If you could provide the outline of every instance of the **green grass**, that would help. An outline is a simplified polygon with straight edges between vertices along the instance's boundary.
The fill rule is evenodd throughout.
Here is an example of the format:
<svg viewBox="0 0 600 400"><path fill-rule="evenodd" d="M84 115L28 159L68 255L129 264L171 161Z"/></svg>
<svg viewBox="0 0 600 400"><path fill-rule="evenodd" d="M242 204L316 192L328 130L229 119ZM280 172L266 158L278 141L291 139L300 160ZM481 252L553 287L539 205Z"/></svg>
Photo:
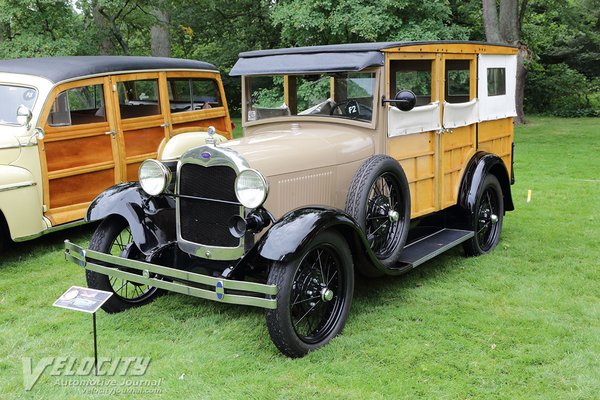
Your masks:
<svg viewBox="0 0 600 400"><path fill-rule="evenodd" d="M402 277L358 281L350 318L343 333L324 348L296 361L281 356L269 340L262 310L237 306L228 306L181 295L166 295L147 306L114 315L98 313L99 349L101 357L144 356L153 358L144 379L161 379L161 394L145 398L284 399L330 398L362 399L598 399L600 388L600 119L531 118L530 125L516 129L516 184L512 187L516 210L506 216L502 240L493 255L465 259L457 248ZM0 398L80 398L78 389L55 386L56 378L46 373L29 393L22 389L22 358L70 355L80 357L92 356L91 317L50 306L70 285L85 285L83 270L62 260L62 242L65 237L86 245L92 227L83 227L14 246L0 266ZM527 191L532 190L531 203L526 203Z"/></svg>

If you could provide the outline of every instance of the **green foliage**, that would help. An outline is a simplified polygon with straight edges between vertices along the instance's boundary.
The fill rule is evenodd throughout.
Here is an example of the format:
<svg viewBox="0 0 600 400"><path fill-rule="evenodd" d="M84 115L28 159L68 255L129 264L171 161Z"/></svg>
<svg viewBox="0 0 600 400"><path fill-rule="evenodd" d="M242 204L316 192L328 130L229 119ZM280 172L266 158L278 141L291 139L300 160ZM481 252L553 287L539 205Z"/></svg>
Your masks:
<svg viewBox="0 0 600 400"><path fill-rule="evenodd" d="M531 113L558 115L566 117L600 116L600 102L597 96L593 96L593 87L586 77L564 63L545 66L534 62L529 68L528 77L528 84L526 88L526 110Z"/></svg>
<svg viewBox="0 0 600 400"><path fill-rule="evenodd" d="M0 0L0 58L8 59L15 58L66 55L77 54L81 38L79 34L82 27L81 20L76 14L67 0Z"/></svg>
<svg viewBox="0 0 600 400"><path fill-rule="evenodd" d="M481 0L382 0L375 2L368 0L335 0L324 2L316 0L181 0L0 0L0 58L14 58L65 55L106 54L151 55L150 30L158 21L152 11L158 6L169 14L173 57L199 59L214 63L221 71L231 111L235 116L240 112L241 87L239 78L227 76L242 51L282 47L357 42L449 39L468 40L485 40ZM563 115L596 115L598 107L598 78L600 74L600 0L529 0L522 25L522 39L531 51L530 71L526 84L526 109L530 112ZM560 106L547 97L553 83L569 88L569 107ZM300 86L298 91L312 98L311 85Z"/></svg>
<svg viewBox="0 0 600 400"><path fill-rule="evenodd" d="M444 39L468 39L468 28L451 24L451 9L446 1L440 0L421 2L406 0L383 0L376 3L366 0L343 0L324 2L317 0L293 0L278 3L272 14L275 26L281 29L281 41L283 45L296 46L358 42Z"/></svg>

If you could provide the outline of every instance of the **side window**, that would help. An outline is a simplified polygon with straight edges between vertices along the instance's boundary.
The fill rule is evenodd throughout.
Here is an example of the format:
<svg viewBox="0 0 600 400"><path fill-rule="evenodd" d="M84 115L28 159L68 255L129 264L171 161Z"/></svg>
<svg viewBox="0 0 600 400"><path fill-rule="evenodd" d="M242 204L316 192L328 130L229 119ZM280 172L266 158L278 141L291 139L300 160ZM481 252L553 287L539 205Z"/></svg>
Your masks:
<svg viewBox="0 0 600 400"><path fill-rule="evenodd" d="M431 60L411 60L409 61L392 61L390 65L391 73L391 88L390 92L393 97L399 90L410 90L414 92L417 97L417 107L431 103L432 64Z"/></svg>
<svg viewBox="0 0 600 400"><path fill-rule="evenodd" d="M223 106L217 81L210 79L189 79L173 78L168 80L170 108L171 112L175 113L188 111L208 109Z"/></svg>
<svg viewBox="0 0 600 400"><path fill-rule="evenodd" d="M89 85L70 89L62 92L56 97L48 119L48 124L52 126L63 126L78 125L91 123L106 122L103 91L103 85Z"/></svg>
<svg viewBox="0 0 600 400"><path fill-rule="evenodd" d="M154 79L141 80L118 82L117 88L118 94L121 119L125 119L156 115L161 114L160 107L158 84L158 80Z"/></svg>
<svg viewBox="0 0 600 400"><path fill-rule="evenodd" d="M470 62L467 60L448 60L446 63L446 79L445 98L448 103L459 103L468 102L470 99Z"/></svg>
<svg viewBox="0 0 600 400"><path fill-rule="evenodd" d="M487 68L487 80L488 96L497 96L506 94L506 68Z"/></svg>

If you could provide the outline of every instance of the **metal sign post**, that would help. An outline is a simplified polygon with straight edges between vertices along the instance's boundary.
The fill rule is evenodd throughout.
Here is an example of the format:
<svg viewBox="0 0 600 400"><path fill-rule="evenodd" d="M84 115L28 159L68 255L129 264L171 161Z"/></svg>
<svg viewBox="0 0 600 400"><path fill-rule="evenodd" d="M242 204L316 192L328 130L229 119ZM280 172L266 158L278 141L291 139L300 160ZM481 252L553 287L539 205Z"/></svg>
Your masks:
<svg viewBox="0 0 600 400"><path fill-rule="evenodd" d="M114 294L111 292L103 291L75 286L70 288L54 302L53 306L92 314L93 324L94 355L95 373L98 376L98 365L97 336L96 311Z"/></svg>

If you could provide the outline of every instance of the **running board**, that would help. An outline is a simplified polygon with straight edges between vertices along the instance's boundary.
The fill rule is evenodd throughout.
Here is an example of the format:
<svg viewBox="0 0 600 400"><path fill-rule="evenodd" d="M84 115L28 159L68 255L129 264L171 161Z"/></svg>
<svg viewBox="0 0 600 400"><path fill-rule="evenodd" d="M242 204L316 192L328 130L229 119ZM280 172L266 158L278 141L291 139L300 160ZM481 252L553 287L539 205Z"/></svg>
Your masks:
<svg viewBox="0 0 600 400"><path fill-rule="evenodd" d="M398 260L397 269L412 269L442 253L470 239L474 236L474 232L465 230L451 229L444 228L434 233L419 239L406 245Z"/></svg>

